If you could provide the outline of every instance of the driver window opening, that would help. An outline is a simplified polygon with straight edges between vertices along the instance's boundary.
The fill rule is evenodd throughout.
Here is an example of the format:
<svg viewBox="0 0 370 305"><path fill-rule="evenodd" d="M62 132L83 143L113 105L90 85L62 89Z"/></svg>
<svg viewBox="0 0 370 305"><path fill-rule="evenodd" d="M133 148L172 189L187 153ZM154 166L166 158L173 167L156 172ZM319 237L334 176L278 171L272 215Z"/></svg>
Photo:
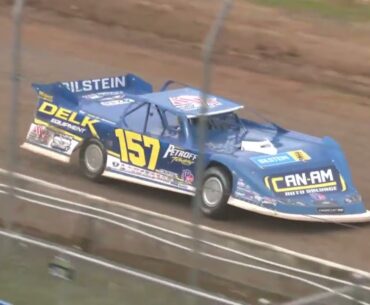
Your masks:
<svg viewBox="0 0 370 305"><path fill-rule="evenodd" d="M156 136L160 136L164 133L164 128L161 116L158 107L155 105L151 105L150 108L147 124L146 128L146 132L152 135Z"/></svg>
<svg viewBox="0 0 370 305"><path fill-rule="evenodd" d="M166 127L164 131L164 136L173 138L177 139L181 137L181 122L180 117L169 111L165 110L162 113L167 126Z"/></svg>
<svg viewBox="0 0 370 305"><path fill-rule="evenodd" d="M148 113L148 105L147 103L143 103L140 105L136 105L132 104L133 106L132 108L128 110L124 116L123 121L124 125L125 125L130 129L137 132L142 133L143 133L145 125L146 118Z"/></svg>

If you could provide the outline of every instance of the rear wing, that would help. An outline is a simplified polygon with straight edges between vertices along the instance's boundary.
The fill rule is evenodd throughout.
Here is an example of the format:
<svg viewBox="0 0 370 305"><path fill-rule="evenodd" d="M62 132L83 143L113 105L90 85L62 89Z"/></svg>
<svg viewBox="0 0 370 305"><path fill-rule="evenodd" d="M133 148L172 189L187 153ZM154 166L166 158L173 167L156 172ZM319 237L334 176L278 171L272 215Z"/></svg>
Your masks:
<svg viewBox="0 0 370 305"><path fill-rule="evenodd" d="M106 92L119 92L137 95L149 93L153 93L153 88L151 84L145 81L139 77L133 74L128 74L126 75L92 79L61 82L46 84L32 84L32 86L37 93L40 99L52 102L55 97L63 99L73 104L78 105L80 98L90 94Z"/></svg>

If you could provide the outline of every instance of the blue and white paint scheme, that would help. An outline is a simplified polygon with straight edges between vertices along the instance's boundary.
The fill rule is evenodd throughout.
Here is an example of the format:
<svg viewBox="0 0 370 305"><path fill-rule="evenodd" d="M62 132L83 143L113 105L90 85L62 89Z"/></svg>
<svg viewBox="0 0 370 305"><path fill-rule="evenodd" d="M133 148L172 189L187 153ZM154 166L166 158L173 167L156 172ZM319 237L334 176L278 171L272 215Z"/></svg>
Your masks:
<svg viewBox="0 0 370 305"><path fill-rule="evenodd" d="M195 193L195 165L198 159L197 128L202 98L200 90L187 86L170 89L171 81L165 84L161 90L154 92L151 84L133 74L127 75L76 81L32 85L38 94L37 110L26 140L22 147L31 151L65 162L89 139L97 139L104 147L106 154L104 176L191 195ZM228 204L247 210L275 217L302 221L365 222L370 220L370 212L366 210L361 197L353 183L348 165L340 146L330 137L320 138L285 129L270 122L259 123L238 117L237 113L243 106L223 97L208 95L206 119L208 129L205 154L206 166L219 165L227 170L231 177L231 191L229 195Z"/></svg>

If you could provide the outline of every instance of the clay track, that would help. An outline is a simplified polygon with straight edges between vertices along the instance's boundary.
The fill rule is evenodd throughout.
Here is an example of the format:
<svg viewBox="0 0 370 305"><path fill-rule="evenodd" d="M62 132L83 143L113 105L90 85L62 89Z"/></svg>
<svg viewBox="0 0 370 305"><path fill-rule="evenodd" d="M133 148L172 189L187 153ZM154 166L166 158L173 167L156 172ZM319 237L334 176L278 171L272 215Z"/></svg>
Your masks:
<svg viewBox="0 0 370 305"><path fill-rule="evenodd" d="M196 51L188 52L188 45L181 44L181 40L168 40L129 28L122 32L127 38L116 39L122 29L117 26L98 25L92 21L56 15L49 11L37 11L33 9L28 11L28 19L24 28L24 42L22 83L19 144L23 139L33 116L35 97L28 84L35 82L88 78L92 76L118 74L129 71L134 72L151 81L157 86L169 78L196 85L201 83L201 63L196 58ZM366 202L370 201L369 176L370 165L366 161L369 149L369 99L363 94L335 90L336 86L320 86L314 82L299 82L276 72L269 74L252 72L247 70L221 64L224 54L220 54L214 72L213 90L217 93L241 101L247 102L285 127L317 135L329 135L339 140L346 152L353 171L354 179ZM364 269L370 270L369 256L370 248L366 243L370 230L369 226L363 225L353 229L324 224L304 224L277 220L233 209L229 222L216 222L206 219L201 220L206 225L276 244L299 251ZM25 173L50 181L149 209L188 220L191 216L188 197L167 193L163 197L163 192L130 184L113 181L103 184L93 184L80 176L76 168L76 161L70 167L21 151L18 169ZM9 65L10 51L10 22L4 9L0 22L0 35L2 42L0 49L1 135L0 151L3 156L0 163L5 164L8 109L10 98ZM184 50L178 54L166 50L166 44L172 47L171 43L180 48L184 45ZM143 42L149 35L152 39L147 43ZM248 115L247 110L241 115Z"/></svg>

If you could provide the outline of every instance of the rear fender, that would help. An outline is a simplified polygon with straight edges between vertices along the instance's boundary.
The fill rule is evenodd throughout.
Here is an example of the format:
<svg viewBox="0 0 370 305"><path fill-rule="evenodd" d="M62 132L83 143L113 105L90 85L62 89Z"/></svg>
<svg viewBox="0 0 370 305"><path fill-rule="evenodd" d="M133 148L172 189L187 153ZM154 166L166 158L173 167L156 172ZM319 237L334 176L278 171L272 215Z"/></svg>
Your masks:
<svg viewBox="0 0 370 305"><path fill-rule="evenodd" d="M73 153L82 142L83 138L77 136L67 132L63 130L59 130L48 124L42 121L35 119L34 123L32 123L27 134L26 141L21 145L21 149L22 148L41 155L63 162L68 163Z"/></svg>

